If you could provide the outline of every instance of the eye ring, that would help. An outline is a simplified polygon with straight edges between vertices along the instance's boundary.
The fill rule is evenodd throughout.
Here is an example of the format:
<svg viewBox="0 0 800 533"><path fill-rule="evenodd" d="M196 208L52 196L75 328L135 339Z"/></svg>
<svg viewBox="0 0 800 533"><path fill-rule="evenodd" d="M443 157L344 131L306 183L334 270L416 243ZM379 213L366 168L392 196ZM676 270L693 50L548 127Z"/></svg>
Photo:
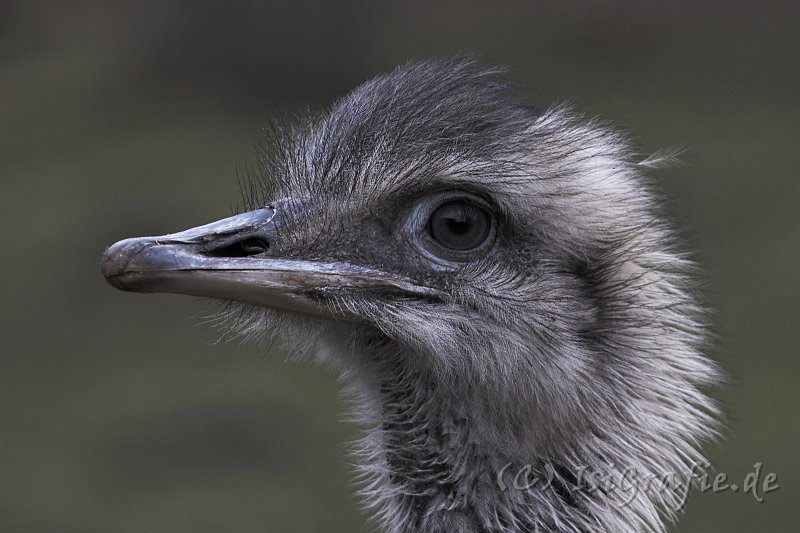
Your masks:
<svg viewBox="0 0 800 533"><path fill-rule="evenodd" d="M426 197L419 201L412 211L406 226L409 239L422 255L434 264L448 268L456 268L460 265L483 257L494 244L496 236L496 222L495 211L490 203L478 196L464 191L444 191Z"/></svg>

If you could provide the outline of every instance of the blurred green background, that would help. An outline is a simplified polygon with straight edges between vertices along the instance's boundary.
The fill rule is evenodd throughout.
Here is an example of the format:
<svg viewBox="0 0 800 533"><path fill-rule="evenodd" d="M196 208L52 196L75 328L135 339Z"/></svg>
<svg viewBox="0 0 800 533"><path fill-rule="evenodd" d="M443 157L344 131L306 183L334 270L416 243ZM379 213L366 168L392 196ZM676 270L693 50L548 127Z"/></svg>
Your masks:
<svg viewBox="0 0 800 533"><path fill-rule="evenodd" d="M98 268L103 247L123 237L170 232L228 215L240 197L235 168L254 159L252 142L267 115L322 108L361 81L409 59L469 52L512 68L507 79L526 86L525 97L542 106L565 100L620 123L640 140L643 154L674 145L687 146L686 165L656 173L704 268L720 340L716 355L733 377L730 387L719 393L729 415L728 440L709 449L716 468L739 480L761 461L782 486L761 504L741 493L694 495L677 532L796 531L800 520L798 394L800 355L797 349L800 246L799 3L793 2L554 3L222 2L159 1L155 2L0 2L0 222L3 238L0 368L0 532L368 531L351 491L345 444L358 430L342 421L344 410L333 375L257 346L217 343L219 332L198 323L212 308L203 301L181 296L125 294L106 286Z"/></svg>

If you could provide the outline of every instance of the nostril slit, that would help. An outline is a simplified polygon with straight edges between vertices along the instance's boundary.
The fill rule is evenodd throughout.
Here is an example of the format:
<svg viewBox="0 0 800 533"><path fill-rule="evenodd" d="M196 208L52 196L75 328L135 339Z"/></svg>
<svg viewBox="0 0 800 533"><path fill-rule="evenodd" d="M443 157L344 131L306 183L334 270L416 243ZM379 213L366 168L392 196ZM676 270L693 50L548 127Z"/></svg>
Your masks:
<svg viewBox="0 0 800 533"><path fill-rule="evenodd" d="M244 257L256 255L266 252L269 248L269 244L266 240L256 237L250 237L233 243L229 245L211 251L209 255L216 257Z"/></svg>
<svg viewBox="0 0 800 533"><path fill-rule="evenodd" d="M249 238L239 242L240 247L246 255L253 255L267 251L269 248L268 242L260 238Z"/></svg>

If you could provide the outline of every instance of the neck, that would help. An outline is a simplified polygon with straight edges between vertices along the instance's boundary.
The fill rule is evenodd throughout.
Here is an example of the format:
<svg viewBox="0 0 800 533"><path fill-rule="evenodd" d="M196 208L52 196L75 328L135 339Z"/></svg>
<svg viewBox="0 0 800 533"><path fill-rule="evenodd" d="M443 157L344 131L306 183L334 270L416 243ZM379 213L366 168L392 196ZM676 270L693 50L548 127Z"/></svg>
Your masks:
<svg viewBox="0 0 800 533"><path fill-rule="evenodd" d="M573 531L583 531L587 513L560 483L571 476L559 467L548 464L553 472L547 472L540 460L520 460L498 451L499 447L487 437L494 432L486 427L492 422L478 418L481 410L474 408L475 397L447 394L430 374L410 369L405 362L419 358L414 355L382 363L365 389L360 389L361 411L372 413L371 431L361 442L356 453L363 464L362 471L365 482L364 494L385 530L393 532ZM529 481L535 470L547 474L552 483L547 488ZM514 474L526 468L526 477L513 484Z"/></svg>
<svg viewBox="0 0 800 533"><path fill-rule="evenodd" d="M676 451L676 445L656 431L659 420L633 403L618 408L625 411L611 423L601 417L590 417L587 425L549 436L537 429L553 425L542 399L535 397L537 409L523 409L525 397L505 397L509 403L499 403L495 389L476 383L459 382L452 376L441 376L425 366L429 355L400 350L390 342L370 338L363 350L348 350L354 357L350 382L356 399L356 414L370 429L354 452L361 466L362 494L378 522L390 533L433 532L560 532L613 531L618 533L665 532L665 518L670 521L685 500L688 480L684 475L692 458L703 458L689 447ZM667 473L676 475L677 486L650 482ZM625 477L633 472L636 481Z"/></svg>

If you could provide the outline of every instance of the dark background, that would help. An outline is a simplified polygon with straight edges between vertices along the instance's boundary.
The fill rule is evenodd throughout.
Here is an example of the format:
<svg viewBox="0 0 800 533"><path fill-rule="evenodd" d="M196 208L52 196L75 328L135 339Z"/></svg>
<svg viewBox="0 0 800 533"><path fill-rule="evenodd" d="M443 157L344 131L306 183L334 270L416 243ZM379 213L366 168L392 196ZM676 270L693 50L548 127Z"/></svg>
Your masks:
<svg viewBox="0 0 800 533"><path fill-rule="evenodd" d="M123 237L167 233L228 215L239 197L235 166L254 160L253 140L268 113L291 115L307 106L318 111L364 79L410 59L469 52L510 67L509 81L526 85L525 98L543 107L564 100L617 122L638 137L642 154L677 145L686 146L685 165L655 173L704 269L720 340L715 355L732 374L731 386L719 393L729 415L727 441L708 449L717 469L740 481L760 461L782 486L760 504L744 493L695 494L679 532L795 531L800 520L798 394L800 359L797 347L800 245L798 69L800 13L797 2L678 2L532 3L244 2L46 2L0 2L0 231L3 235L0 379L0 531L52 532L367 531L350 490L349 466L342 450L357 429L342 421L344 409L333 375L258 346L216 343L220 332L198 323L213 308L198 299L168 295L140 296L115 291L103 282L98 263L105 246Z"/></svg>

